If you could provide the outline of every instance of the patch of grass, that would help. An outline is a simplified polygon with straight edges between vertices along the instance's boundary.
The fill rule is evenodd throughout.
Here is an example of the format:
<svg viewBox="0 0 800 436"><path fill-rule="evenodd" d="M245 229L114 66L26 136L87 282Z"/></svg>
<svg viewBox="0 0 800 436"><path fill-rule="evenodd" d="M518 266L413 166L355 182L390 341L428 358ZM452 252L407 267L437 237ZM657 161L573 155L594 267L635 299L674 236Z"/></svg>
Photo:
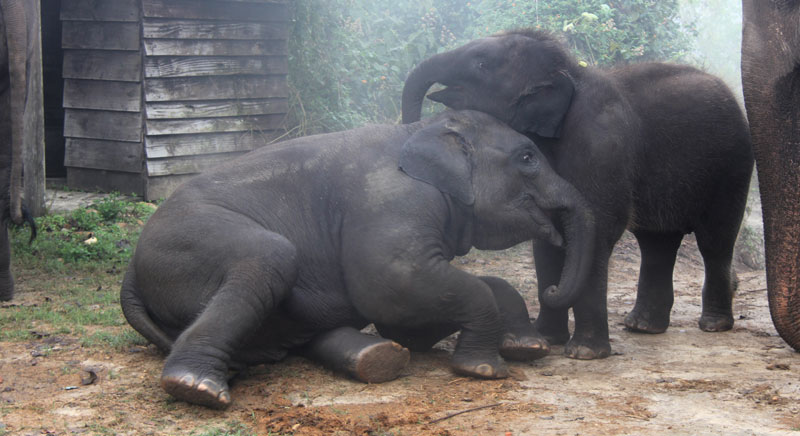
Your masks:
<svg viewBox="0 0 800 436"><path fill-rule="evenodd" d="M30 233L28 228L13 228L10 234L14 256L30 266L39 268L48 272L63 272L69 267L86 269L122 265L127 263L132 254L143 224L155 210L156 206L150 203L128 201L123 199L117 194L112 194L107 197L93 202L90 206L77 209L67 214L57 214L36 218L38 236L32 243L28 243Z"/></svg>
<svg viewBox="0 0 800 436"><path fill-rule="evenodd" d="M11 230L13 269L18 287L15 300L0 309L0 341L27 341L50 335L68 335L78 337L81 346L121 349L147 344L144 338L127 326L119 304L119 291L121 280L144 223L156 209L154 204L125 200L115 193L86 207L67 214L48 215L36 219L39 235L33 243L28 244L29 229L17 228Z"/></svg>

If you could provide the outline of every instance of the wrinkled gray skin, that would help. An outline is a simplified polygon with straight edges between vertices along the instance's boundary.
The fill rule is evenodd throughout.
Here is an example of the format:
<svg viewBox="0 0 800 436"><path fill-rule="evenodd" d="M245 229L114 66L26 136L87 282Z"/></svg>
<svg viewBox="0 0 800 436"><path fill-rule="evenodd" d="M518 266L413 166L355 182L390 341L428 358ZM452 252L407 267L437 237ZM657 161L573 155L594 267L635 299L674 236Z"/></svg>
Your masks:
<svg viewBox="0 0 800 436"><path fill-rule="evenodd" d="M363 381L391 380L409 359L406 348L425 349L456 330L461 332L451 363L455 372L488 379L508 375L498 350L507 358L531 359L547 354L547 343L535 334L521 296L502 279L473 276L449 265L449 260L473 248L502 249L533 238L542 238L559 247L565 243L545 214L557 210L573 225L567 258L574 261L559 287L578 287L589 266L585 241L593 239L593 218L578 192L554 173L533 142L484 113L466 111L447 113L419 123L396 126L372 126L344 132L302 138L255 151L186 182L158 209L144 228L121 290L121 304L126 318L135 329L168 353L161 380L164 389L177 398L213 407L226 407L231 401L227 383L228 369L280 359L292 349ZM358 330L373 322L384 336L399 343L362 334Z"/></svg>
<svg viewBox="0 0 800 436"><path fill-rule="evenodd" d="M486 111L534 140L559 174L576 187L590 204L598 226L589 281L573 294L551 291L562 273L563 255L550 244L537 242L534 248L541 307L535 326L552 344L566 343L565 352L568 357L587 359L606 357L610 352L606 305L608 262L613 247L627 227L637 238L642 254L636 305L624 320L627 327L635 331L659 333L668 328L673 297L672 275L676 254L684 234L694 232L706 267L700 328L706 331L728 330L733 327L732 299L737 283L731 268L734 245L745 207L753 161L746 121L730 90L719 79L690 67L659 63L639 64L612 71L580 67L562 44L548 33L522 30L480 39L426 60L410 73L403 92L403 122L417 121L426 91L437 82L447 87L427 96L451 108ZM574 310L575 329L571 339L568 327L568 307ZM555 219L556 224L568 229L568 224Z"/></svg>
<svg viewBox="0 0 800 436"><path fill-rule="evenodd" d="M764 226L767 287L770 311L776 329L784 340L796 350L800 351L800 36L797 29L800 22L800 1L744 0L743 5L742 78L745 101L758 171Z"/></svg>
<svg viewBox="0 0 800 436"><path fill-rule="evenodd" d="M27 42L33 38L28 34L36 29L33 25L35 8L34 2L21 0L0 0L0 301L12 300L14 293L14 282L10 267L10 247L7 227L10 223L21 224L27 219L32 224L30 217L24 217L22 202L22 186L23 116L27 87L27 69L26 62L30 55L31 45Z"/></svg>

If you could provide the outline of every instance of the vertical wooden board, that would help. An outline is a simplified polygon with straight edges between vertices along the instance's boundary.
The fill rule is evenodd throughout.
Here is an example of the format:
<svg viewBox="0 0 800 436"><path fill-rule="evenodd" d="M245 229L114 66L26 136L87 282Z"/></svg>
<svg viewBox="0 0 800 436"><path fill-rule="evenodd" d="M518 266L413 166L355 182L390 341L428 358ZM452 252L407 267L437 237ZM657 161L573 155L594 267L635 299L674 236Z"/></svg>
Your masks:
<svg viewBox="0 0 800 436"><path fill-rule="evenodd" d="M236 75L242 74L249 75L265 75L288 74L288 56L247 57L230 57L216 56L212 57L206 56L201 57L185 56L178 57L161 56L159 57L148 57L145 61L145 76L154 78L167 77L176 77Z"/></svg>
<svg viewBox="0 0 800 436"><path fill-rule="evenodd" d="M115 191L124 194L144 195L144 181L141 173L132 173L83 168L67 167L67 186L73 189L92 191L110 192Z"/></svg>
<svg viewBox="0 0 800 436"><path fill-rule="evenodd" d="M284 3L257 3L183 0L142 0L142 9L144 17L221 20L240 21L286 21L290 20L288 5Z"/></svg>
<svg viewBox="0 0 800 436"><path fill-rule="evenodd" d="M68 138L66 142L65 158L64 165L68 167L74 167L100 169L127 172L140 173L142 169L143 155L141 143L84 139Z"/></svg>
<svg viewBox="0 0 800 436"><path fill-rule="evenodd" d="M102 139L119 141L142 142L142 117L140 112L118 112L75 109L65 109L65 115L64 136L73 138Z"/></svg>
<svg viewBox="0 0 800 436"><path fill-rule="evenodd" d="M145 97L147 102L170 101L205 100L247 99L268 98L288 98L288 90L285 76L214 76L210 77L175 78L163 79L145 79Z"/></svg>
<svg viewBox="0 0 800 436"><path fill-rule="evenodd" d="M146 119L174 119L197 118L224 117L271 114L284 114L288 112L289 107L287 98L270 98L266 99L228 100L200 102L152 102L146 104Z"/></svg>
<svg viewBox="0 0 800 436"><path fill-rule="evenodd" d="M139 23L107 22L94 22L64 21L62 25L62 48L71 49L129 50L134 51L139 50Z"/></svg>
<svg viewBox="0 0 800 436"><path fill-rule="evenodd" d="M153 19L145 18L142 23L143 29L143 38L148 39L197 39L220 40L254 40L287 39L289 35L289 22L243 22L205 21L170 19Z"/></svg>
<svg viewBox="0 0 800 436"><path fill-rule="evenodd" d="M28 69L27 73L28 87L26 91L26 104L23 119L24 128L23 149L23 187L26 204L32 216L41 216L46 212L45 205L45 155L44 132L43 81L41 43L40 2L35 2L26 2L27 12L34 15L32 38L28 43L29 47Z"/></svg>
<svg viewBox="0 0 800 436"><path fill-rule="evenodd" d="M61 5L61 21L117 21L138 22L139 16L138 0L62 0Z"/></svg>
<svg viewBox="0 0 800 436"><path fill-rule="evenodd" d="M145 55L150 56L265 56L288 55L287 40L180 40L158 39L146 39L144 43Z"/></svg>
<svg viewBox="0 0 800 436"><path fill-rule="evenodd" d="M141 81L141 55L139 51L84 50L64 50L62 77L66 79L86 79L120 81L137 82Z"/></svg>
<svg viewBox="0 0 800 436"><path fill-rule="evenodd" d="M64 83L63 108L106 110L132 112L139 112L141 108L141 83L66 79Z"/></svg>

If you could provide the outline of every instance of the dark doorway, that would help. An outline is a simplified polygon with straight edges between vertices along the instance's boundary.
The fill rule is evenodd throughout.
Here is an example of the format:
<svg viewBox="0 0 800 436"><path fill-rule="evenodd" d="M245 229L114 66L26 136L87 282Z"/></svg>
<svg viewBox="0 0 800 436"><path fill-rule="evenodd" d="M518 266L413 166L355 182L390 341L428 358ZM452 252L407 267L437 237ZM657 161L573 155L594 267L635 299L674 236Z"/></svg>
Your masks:
<svg viewBox="0 0 800 436"><path fill-rule="evenodd" d="M45 174L48 179L66 177L66 169L64 165L65 147L64 130L64 111L62 106L63 92L63 80L62 75L63 53L61 46L61 23L60 18L61 0L41 0L41 10L43 86L45 141Z"/></svg>

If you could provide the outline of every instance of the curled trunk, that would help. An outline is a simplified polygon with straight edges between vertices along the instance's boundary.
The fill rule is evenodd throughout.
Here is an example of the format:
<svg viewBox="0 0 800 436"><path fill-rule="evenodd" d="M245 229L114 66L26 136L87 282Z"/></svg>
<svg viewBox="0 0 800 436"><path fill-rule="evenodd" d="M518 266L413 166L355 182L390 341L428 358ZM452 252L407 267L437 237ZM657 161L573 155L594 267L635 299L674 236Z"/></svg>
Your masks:
<svg viewBox="0 0 800 436"><path fill-rule="evenodd" d="M415 69L411 71L405 82L402 97L402 122L406 124L419 121L421 117L421 113L422 105L428 90L433 84L441 81L449 74L448 70L453 68L449 61L452 55L445 53L430 58L420 63Z"/></svg>

